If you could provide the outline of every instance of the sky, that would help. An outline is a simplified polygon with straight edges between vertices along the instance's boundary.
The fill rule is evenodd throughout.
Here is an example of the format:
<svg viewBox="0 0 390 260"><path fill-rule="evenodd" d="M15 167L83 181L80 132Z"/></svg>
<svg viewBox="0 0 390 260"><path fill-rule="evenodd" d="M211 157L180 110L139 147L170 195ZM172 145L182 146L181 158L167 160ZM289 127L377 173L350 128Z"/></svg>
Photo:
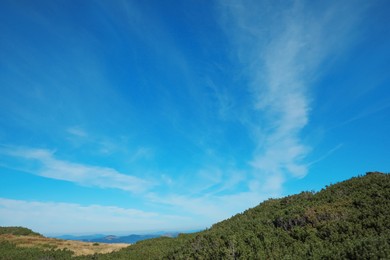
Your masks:
<svg viewBox="0 0 390 260"><path fill-rule="evenodd" d="M140 233L171 231L201 230L267 200L305 191L319 191L327 185L372 171L390 172L390 35L389 0L362 1L358 0L333 1L275 0L167 1L145 0L140 1L66 0L1 0L0 5L0 226L25 226L43 234Z"/></svg>

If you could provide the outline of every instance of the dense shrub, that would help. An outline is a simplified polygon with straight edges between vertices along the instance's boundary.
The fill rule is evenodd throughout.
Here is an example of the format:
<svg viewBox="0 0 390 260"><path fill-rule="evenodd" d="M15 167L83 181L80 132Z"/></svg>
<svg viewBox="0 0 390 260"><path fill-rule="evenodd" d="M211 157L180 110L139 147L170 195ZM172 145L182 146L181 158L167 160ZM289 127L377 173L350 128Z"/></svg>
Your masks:
<svg viewBox="0 0 390 260"><path fill-rule="evenodd" d="M43 250L38 248L24 247L17 247L13 244L8 242L0 242L0 260L27 260L25 259L33 260L53 260L71 259L73 253L68 250L53 250L55 249L49 250Z"/></svg>

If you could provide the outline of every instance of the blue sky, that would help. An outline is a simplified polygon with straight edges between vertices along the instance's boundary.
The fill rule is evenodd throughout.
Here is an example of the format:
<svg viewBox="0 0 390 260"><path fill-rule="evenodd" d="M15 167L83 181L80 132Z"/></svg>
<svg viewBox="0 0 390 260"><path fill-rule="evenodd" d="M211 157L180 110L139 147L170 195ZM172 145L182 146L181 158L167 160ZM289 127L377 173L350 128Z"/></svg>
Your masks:
<svg viewBox="0 0 390 260"><path fill-rule="evenodd" d="M265 199L279 197L307 190L319 190L326 185L375 170L390 172L390 120L390 25L388 15L390 8L389 1L151 1L42 1L2 0L0 7L0 225L26 226L44 234L121 233L201 229L258 204Z"/></svg>

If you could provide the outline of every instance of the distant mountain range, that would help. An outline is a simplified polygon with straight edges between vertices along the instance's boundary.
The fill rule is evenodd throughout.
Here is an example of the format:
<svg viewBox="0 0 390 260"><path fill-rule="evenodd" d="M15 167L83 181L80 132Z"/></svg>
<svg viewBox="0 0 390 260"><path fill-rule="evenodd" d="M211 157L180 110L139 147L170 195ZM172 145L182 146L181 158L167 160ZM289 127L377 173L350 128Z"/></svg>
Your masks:
<svg viewBox="0 0 390 260"><path fill-rule="evenodd" d="M141 235L137 234L133 234L124 236L107 235L101 234L97 234L80 236L68 235L56 236L55 238L63 239L68 240L73 240L87 242L111 243L128 243L132 244L142 240L161 237L175 237L180 233L178 232L173 232L169 233L163 232L158 232L160 233L146 234Z"/></svg>

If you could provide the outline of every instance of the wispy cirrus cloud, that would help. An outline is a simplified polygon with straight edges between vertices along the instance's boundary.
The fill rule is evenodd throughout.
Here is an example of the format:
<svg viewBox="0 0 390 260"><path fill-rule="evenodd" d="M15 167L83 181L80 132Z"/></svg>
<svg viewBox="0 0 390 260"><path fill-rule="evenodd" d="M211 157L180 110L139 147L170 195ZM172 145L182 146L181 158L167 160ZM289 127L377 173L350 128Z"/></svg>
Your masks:
<svg viewBox="0 0 390 260"><path fill-rule="evenodd" d="M70 135L78 137L83 138L88 136L88 135L85 130L84 131L81 127L75 126L71 127L70 126L67 130L67 133L72 134Z"/></svg>
<svg viewBox="0 0 390 260"><path fill-rule="evenodd" d="M0 198L0 224L8 226L17 226L21 223L36 231L47 234L55 232L64 234L77 233L81 230L85 233L96 233L96 227L103 227L107 230L99 230L99 232L115 232L119 233L132 232L142 232L153 231L152 228L163 226L167 230L172 229L176 230L189 228L190 219L185 217L171 215L145 211L136 209L112 206L92 205L82 205L74 203L49 202L18 200Z"/></svg>
<svg viewBox="0 0 390 260"><path fill-rule="evenodd" d="M179 212L182 214L191 215L193 219L197 219L197 223L204 228L207 227L211 223L215 223L223 220L235 214L243 211L250 207L256 206L262 201L271 197L277 197L281 195L273 189L269 189L265 186L273 183L267 182L269 183L264 183L257 187L257 190L244 191L235 193L221 194L215 194L215 192L205 192L200 195L183 194L173 193L165 195L150 193L148 195L148 200L153 203L166 206L173 212Z"/></svg>
<svg viewBox="0 0 390 260"><path fill-rule="evenodd" d="M0 152L4 155L10 156L22 161L20 162L18 167L27 172L44 177L54 179L73 182L74 183L85 186L94 186L102 188L112 188L119 189L136 193L142 192L150 188L154 185L151 181L146 180L133 176L119 172L112 168L88 165L66 161L55 158L54 152L44 149L37 149L16 147L8 148L2 148ZM35 165L32 168L28 162L37 162L39 166ZM27 166L22 166L24 161Z"/></svg>
<svg viewBox="0 0 390 260"><path fill-rule="evenodd" d="M133 162L144 159L149 159L153 157L154 153L154 152L152 148L144 147L138 147L134 152L130 158L130 162Z"/></svg>
<svg viewBox="0 0 390 260"><path fill-rule="evenodd" d="M359 16L365 5L358 6L355 13L348 12L351 3L339 3L335 2L318 5L303 1L277 2L271 4L265 1L261 2L232 2L221 1L221 20L226 29L226 33L236 50L231 54L239 61L246 76L247 87L251 90L253 98L252 109L259 120L248 125L255 137L254 141L257 147L253 154L251 164L255 172L252 187L256 187L263 183L269 182L275 191L280 190L287 176L302 177L307 174L309 164L305 162L305 158L312 148L302 140L302 131L308 123L310 118L311 105L315 79L322 75L321 66L325 61L335 59L331 56L336 54L346 47L356 30L354 28L359 20Z"/></svg>

